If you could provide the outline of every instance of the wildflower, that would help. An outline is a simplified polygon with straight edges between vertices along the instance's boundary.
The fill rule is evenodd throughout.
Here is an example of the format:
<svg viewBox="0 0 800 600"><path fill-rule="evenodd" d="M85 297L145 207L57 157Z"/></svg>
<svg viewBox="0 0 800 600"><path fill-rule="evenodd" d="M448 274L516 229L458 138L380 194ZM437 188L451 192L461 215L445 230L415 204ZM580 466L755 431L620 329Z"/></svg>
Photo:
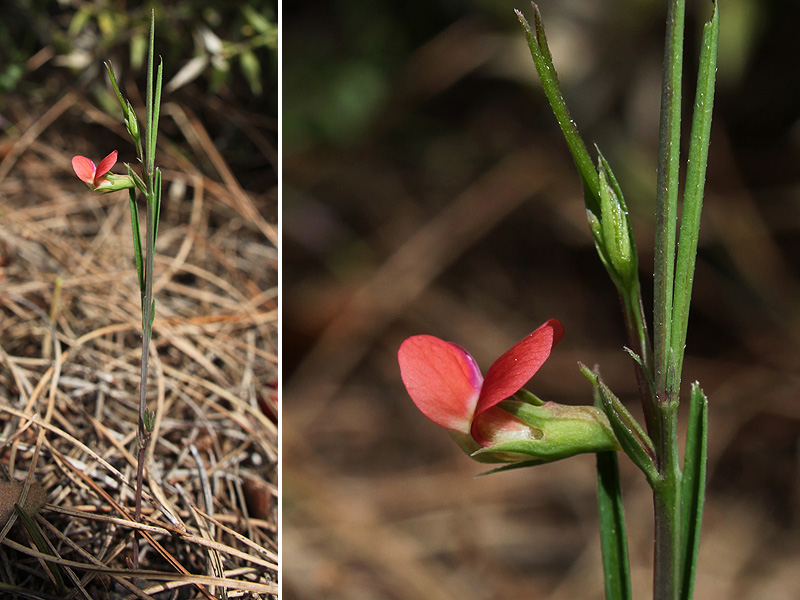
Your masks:
<svg viewBox="0 0 800 600"><path fill-rule="evenodd" d="M403 382L411 398L423 414L436 424L449 430L456 442L475 459L489 462L526 460L537 462L547 462L579 453L619 449L605 415L600 410L590 406L569 406L543 402L529 393L520 391L547 360L553 347L563 335L563 328L559 321L551 319L524 338L494 362L484 378L473 357L462 347L429 335L416 335L405 340L397 353Z"/></svg>
<svg viewBox="0 0 800 600"><path fill-rule="evenodd" d="M73 169L78 177L93 189L98 187L104 179L103 176L107 174L117 161L118 151L114 150L97 165L89 159L80 155L73 157L72 162Z"/></svg>
<svg viewBox="0 0 800 600"><path fill-rule="evenodd" d="M116 191L135 187L134 183L131 177L127 175L116 175L109 172L117 161L117 150L113 151L96 165L93 161L83 156L78 155L73 157L72 164L74 170L79 179L85 182L92 190L104 193Z"/></svg>

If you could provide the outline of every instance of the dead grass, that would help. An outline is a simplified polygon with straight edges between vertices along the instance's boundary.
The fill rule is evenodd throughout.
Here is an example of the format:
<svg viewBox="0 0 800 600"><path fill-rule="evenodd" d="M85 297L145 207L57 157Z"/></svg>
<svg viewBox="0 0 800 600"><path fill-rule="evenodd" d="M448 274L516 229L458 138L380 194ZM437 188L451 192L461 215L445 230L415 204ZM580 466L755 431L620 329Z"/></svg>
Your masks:
<svg viewBox="0 0 800 600"><path fill-rule="evenodd" d="M143 524L134 523L135 431L139 378L141 309L132 252L129 209L124 194L97 196L88 191L71 173L70 160L73 154L98 155L114 144L129 163L123 126L71 91L45 112L20 101L3 114L18 126L14 136L0 140L0 462L7 478L43 486L48 501L34 519L49 548L42 552L13 517L0 534L0 590L5 598L269 598L277 594L277 434L274 389L277 378L277 189L266 173L262 189L244 190L197 117L185 106L165 104L162 119L177 134L158 140L165 188L156 260L156 313L147 404L156 410L155 429L147 457ZM140 535L140 569L131 569L131 541ZM257 128L260 145L275 134Z"/></svg>

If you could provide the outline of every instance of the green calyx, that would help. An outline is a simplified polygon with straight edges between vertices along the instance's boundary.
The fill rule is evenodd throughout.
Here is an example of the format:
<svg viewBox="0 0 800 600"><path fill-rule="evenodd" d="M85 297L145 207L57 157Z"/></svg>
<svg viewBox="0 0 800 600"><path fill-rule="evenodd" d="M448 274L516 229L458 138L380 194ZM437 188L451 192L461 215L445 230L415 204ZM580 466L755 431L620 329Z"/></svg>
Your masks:
<svg viewBox="0 0 800 600"><path fill-rule="evenodd" d="M489 455L513 457L518 461L522 460L538 464L551 462L579 454L621 450L620 446L604 413L596 407L563 405L549 402L539 406L513 400L507 400L497 405L530 428L531 434L523 439L510 439L506 441L499 441L474 453L473 458Z"/></svg>
<svg viewBox="0 0 800 600"><path fill-rule="evenodd" d="M135 188L136 185L132 177L125 175L117 175L109 172L108 174L104 175L98 186L94 188L94 191L101 193L107 193Z"/></svg>

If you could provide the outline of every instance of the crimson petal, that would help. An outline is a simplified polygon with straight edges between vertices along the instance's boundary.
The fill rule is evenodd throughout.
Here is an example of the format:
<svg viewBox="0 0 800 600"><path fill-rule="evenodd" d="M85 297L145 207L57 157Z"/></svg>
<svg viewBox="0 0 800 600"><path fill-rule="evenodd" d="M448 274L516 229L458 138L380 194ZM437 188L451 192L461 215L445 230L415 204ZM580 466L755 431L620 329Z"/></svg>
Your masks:
<svg viewBox="0 0 800 600"><path fill-rule="evenodd" d="M72 158L72 163L73 169L80 180L81 180L88 184L93 184L96 169L93 161L83 156L77 155Z"/></svg>
<svg viewBox="0 0 800 600"><path fill-rule="evenodd" d="M117 157L118 153L115 149L98 164L95 176L95 182L97 185L97 180L109 172L114 165L117 161Z"/></svg>
<svg viewBox="0 0 800 600"><path fill-rule="evenodd" d="M563 334L563 327L557 319L550 319L515 345L498 359L493 364L488 371L482 387L475 413L477 415L515 394L530 380L548 358L553 347L561 338Z"/></svg>
<svg viewBox="0 0 800 600"><path fill-rule="evenodd" d="M409 395L421 412L434 423L448 429L468 434L478 397L482 378L476 363L469 353L458 346L430 335L418 335L406 339L401 345L398 352L398 360L401 372L401 377Z"/></svg>

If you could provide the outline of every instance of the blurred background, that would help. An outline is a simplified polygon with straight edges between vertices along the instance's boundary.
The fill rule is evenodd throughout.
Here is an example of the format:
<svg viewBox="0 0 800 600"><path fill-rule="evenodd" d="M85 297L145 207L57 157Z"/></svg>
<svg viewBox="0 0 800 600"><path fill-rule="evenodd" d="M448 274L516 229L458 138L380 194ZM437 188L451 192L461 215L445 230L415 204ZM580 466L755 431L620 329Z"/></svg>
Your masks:
<svg viewBox="0 0 800 600"><path fill-rule="evenodd" d="M590 404L591 391L575 363L599 364L609 386L639 414L616 292L599 263L586 223L579 180L538 82L514 8L533 18L529 4L505 0L373 2L303 0L284 6L284 313L283 317L284 429L284 594L287 599L387 599L602 598L593 456L475 479L485 469L462 454L445 433L420 415L404 391L396 362L397 346L410 334L429 333L466 346L484 369L512 344L550 317L561 319L567 334L528 388L547 401ZM710 465L696 598L798 598L800 554L800 353L800 169L800 41L795 31L800 4L786 0L726 0L722 5L718 86L706 197L683 384L699 380L710 399ZM665 3L652 0L541 0L539 5L567 102L587 144L597 143L615 170L632 212L648 314L651 310L656 151ZM623 459L624 493L629 524L635 598L651 595L652 500L642 476ZM693 101L698 37L711 3L688 1L685 96Z"/></svg>

